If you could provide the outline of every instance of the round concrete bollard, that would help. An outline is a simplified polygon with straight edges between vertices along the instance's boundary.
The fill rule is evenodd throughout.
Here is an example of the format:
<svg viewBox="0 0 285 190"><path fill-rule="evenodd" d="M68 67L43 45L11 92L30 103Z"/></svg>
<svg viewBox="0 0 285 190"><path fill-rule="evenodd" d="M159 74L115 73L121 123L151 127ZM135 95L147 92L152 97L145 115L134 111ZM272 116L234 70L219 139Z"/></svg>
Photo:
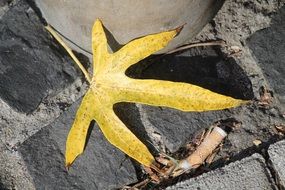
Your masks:
<svg viewBox="0 0 285 190"><path fill-rule="evenodd" d="M213 17L225 1L221 0L179 0L174 1L162 0L80 0L35 0L38 7L41 11L44 18L67 39L74 43L67 43L74 49L90 57L91 55L91 32L92 26L96 18L101 18L105 27L109 31L108 38L108 43L112 50L116 50L119 44L125 44L133 39L150 34L173 29L179 26L184 25L182 32L166 48L159 52L160 53L170 50L184 43L198 33Z"/></svg>

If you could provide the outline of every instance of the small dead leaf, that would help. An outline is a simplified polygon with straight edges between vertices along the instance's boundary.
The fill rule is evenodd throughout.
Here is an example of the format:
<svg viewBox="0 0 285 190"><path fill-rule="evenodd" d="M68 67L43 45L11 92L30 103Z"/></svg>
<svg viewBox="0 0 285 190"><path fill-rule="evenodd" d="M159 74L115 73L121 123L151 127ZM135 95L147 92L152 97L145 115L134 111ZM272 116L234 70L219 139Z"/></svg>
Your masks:
<svg viewBox="0 0 285 190"><path fill-rule="evenodd" d="M257 139L252 141L254 142L252 143L256 146L258 146L263 142Z"/></svg>
<svg viewBox="0 0 285 190"><path fill-rule="evenodd" d="M230 55L239 55L241 52L242 51L240 47L238 46L230 46L228 49L230 53Z"/></svg>
<svg viewBox="0 0 285 190"><path fill-rule="evenodd" d="M283 135L285 135L285 125L279 124L281 125L276 125L275 127L277 131Z"/></svg>
<svg viewBox="0 0 285 190"><path fill-rule="evenodd" d="M259 105L263 107L268 107L272 102L272 97L271 93L266 87L262 87L260 90L260 99L258 103L258 105Z"/></svg>
<svg viewBox="0 0 285 190"><path fill-rule="evenodd" d="M152 182L156 183L160 183L161 180L159 176L158 175L159 172L155 171L152 170L152 168L144 166L144 169L145 171L148 175Z"/></svg>

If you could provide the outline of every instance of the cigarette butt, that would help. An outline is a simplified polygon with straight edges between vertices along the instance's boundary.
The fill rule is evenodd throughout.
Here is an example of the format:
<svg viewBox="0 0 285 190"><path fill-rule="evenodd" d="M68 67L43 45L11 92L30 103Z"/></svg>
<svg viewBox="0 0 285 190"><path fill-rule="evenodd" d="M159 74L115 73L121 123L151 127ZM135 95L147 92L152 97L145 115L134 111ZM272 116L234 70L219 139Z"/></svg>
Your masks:
<svg viewBox="0 0 285 190"><path fill-rule="evenodd" d="M198 148L185 160L180 163L183 164L185 170L199 167L204 161L217 147L223 140L227 135L227 134L224 130L219 127L215 127L211 133L207 136ZM187 159L188 164L184 163ZM185 168L185 166L189 167L190 168Z"/></svg>
<svg viewBox="0 0 285 190"><path fill-rule="evenodd" d="M196 168L200 166L204 161L219 145L227 135L227 134L224 130L219 127L215 127L208 137L206 137L204 141L201 144L194 152L194 153L190 155L187 159L192 168Z"/></svg>

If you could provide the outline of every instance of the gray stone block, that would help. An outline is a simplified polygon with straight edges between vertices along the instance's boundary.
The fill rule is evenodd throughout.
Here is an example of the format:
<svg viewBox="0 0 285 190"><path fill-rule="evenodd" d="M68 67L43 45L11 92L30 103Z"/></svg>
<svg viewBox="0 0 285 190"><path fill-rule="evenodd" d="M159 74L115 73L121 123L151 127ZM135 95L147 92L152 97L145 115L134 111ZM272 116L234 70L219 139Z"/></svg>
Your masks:
<svg viewBox="0 0 285 190"><path fill-rule="evenodd" d="M114 189L130 183L136 182L136 172L131 162L124 154L109 143L104 137L96 124L94 126L85 150L83 155L79 156L68 172L64 166L64 161L65 143L68 133L73 121L75 113L80 103L78 102L71 106L69 110L62 114L59 119L49 126L45 127L22 144L19 150L35 183L36 189Z"/></svg>
<svg viewBox="0 0 285 190"><path fill-rule="evenodd" d="M285 140L278 142L270 146L268 152L269 152L270 160L272 161L274 169L278 176L278 179L281 185L285 188Z"/></svg>
<svg viewBox="0 0 285 190"><path fill-rule="evenodd" d="M35 110L42 100L42 99L51 94L55 94L56 93L76 79L77 73L74 64L61 47L52 39L35 13L28 5L25 1L20 1L13 6L0 18L0 97L12 107L21 112L29 113Z"/></svg>
<svg viewBox="0 0 285 190"><path fill-rule="evenodd" d="M198 177L187 180L179 183L173 186L167 188L167 190L188 189L211 190L220 189L239 190L244 189L248 190L253 189L251 190L262 189L274 189L274 185L271 183L272 179L269 171L266 167L264 160L259 154L255 154L251 156L236 162L230 164L222 168L209 172Z"/></svg>
<svg viewBox="0 0 285 190"><path fill-rule="evenodd" d="M265 76L269 82L275 93L274 96L278 98L282 104L284 109L285 103L285 66L284 68L285 62L285 19L284 21L285 13L285 6L283 6L274 16L271 22L270 27L259 31L255 33L247 40L248 44L252 51L258 61L259 65L263 71Z"/></svg>

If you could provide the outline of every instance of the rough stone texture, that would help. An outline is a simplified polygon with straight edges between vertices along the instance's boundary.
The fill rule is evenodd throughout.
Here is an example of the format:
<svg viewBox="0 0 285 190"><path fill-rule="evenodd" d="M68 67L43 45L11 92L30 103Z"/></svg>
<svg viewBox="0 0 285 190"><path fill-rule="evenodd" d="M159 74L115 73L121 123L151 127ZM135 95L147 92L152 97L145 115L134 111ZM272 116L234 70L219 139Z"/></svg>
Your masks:
<svg viewBox="0 0 285 190"><path fill-rule="evenodd" d="M111 189L125 185L136 181L136 174L133 166L129 159L126 159L123 153L110 144L104 137L97 125L94 125L93 131L92 131L84 153L77 159L68 172L66 170L64 166L64 161L65 143L67 135L74 118L75 113L79 105L80 101L71 106L64 114L50 126L44 128L22 144L19 149L31 175L34 180L36 189Z"/></svg>
<svg viewBox="0 0 285 190"><path fill-rule="evenodd" d="M32 178L31 177L22 158L17 150L21 143L31 136L35 134L37 131L53 122L63 111L77 99L81 97L85 91L86 87L86 84L82 84L81 80L77 79L73 84L52 98L50 97L39 105L38 109L33 113L28 115L24 113L20 113L14 110L6 103L0 99L0 138L0 172L1 180L7 189L35 189Z"/></svg>
<svg viewBox="0 0 285 190"><path fill-rule="evenodd" d="M285 140L278 142L270 146L268 152L269 153L269 157L272 163L276 173L277 173L278 179L279 182L282 187L285 188L285 150Z"/></svg>
<svg viewBox="0 0 285 190"><path fill-rule="evenodd" d="M0 166L0 179L2 186L8 189L35 189L35 186L23 160L17 149L22 142L53 121L70 105L85 93L86 86L77 75L73 63L60 46L52 40L45 30L32 9L28 7L24 0L14 0L12 1L6 1L0 7L0 28L6 31L0 30L0 72L0 78L5 79L0 81ZM7 101L4 96L8 95L7 91L3 91L2 87L12 93L18 95L25 93L29 93L25 96L29 99L19 99L23 100L19 106L20 109L26 109L27 112L22 112L14 106L20 103L17 101ZM2 68L8 66L13 66L18 75L10 70L11 76L2 73ZM2 50L8 50L18 56L15 57L7 56L8 51L2 52ZM20 84L23 84L20 89L12 89ZM22 55L27 62L21 62L20 57ZM31 73L32 69L38 69L38 73ZM18 80L19 84L14 84L13 77ZM30 110L37 108L33 113L27 114ZM6 61L13 61L15 58L19 66L12 62ZM22 51L18 49L21 47L26 48ZM78 78L70 85L76 76ZM6 79L7 84L2 85ZM15 50L10 48L15 45ZM32 91L32 97L28 97ZM38 95L43 97L36 97L33 95ZM23 80L20 80L22 76ZM18 91L24 89L23 91Z"/></svg>
<svg viewBox="0 0 285 190"><path fill-rule="evenodd" d="M32 179L21 156L20 156L18 150L17 152L15 148L10 150L6 147L2 147L3 143L0 143L0 153L1 151L0 158L1 162L0 163L0 183L2 183L2 186L0 189L5 187L5 189L9 190L13 189L14 190L20 189L35 190L35 187Z"/></svg>
<svg viewBox="0 0 285 190"><path fill-rule="evenodd" d="M239 47L241 49L241 53L235 56L232 56L243 70L246 72L252 84L254 94L256 98L259 98L259 90L261 86L266 86L267 82L265 77L263 74L261 69L257 63L255 58L250 49L247 45L247 39L256 32L263 29L270 27L271 21L273 16L284 4L284 2L277 0L263 1L247 0L249 1L239 0L234 0L230 1L226 1L224 5L212 22L206 27L204 29L197 37L198 40L211 40L222 39L226 41L228 47L222 49L224 53L233 46Z"/></svg>
<svg viewBox="0 0 285 190"><path fill-rule="evenodd" d="M5 188L4 186L1 182L1 178L0 180L0 190L6 190L6 186Z"/></svg>
<svg viewBox="0 0 285 190"><path fill-rule="evenodd" d="M8 9L8 3L9 5L8 0L0 0L0 20L1 18L5 13Z"/></svg>
<svg viewBox="0 0 285 190"><path fill-rule="evenodd" d="M59 46L55 44L32 9L23 1L21 1L10 8L2 17L0 21L0 97L16 110L23 112L30 113L36 109L40 103L47 95L54 94L72 82L76 76L76 71L70 59Z"/></svg>
<svg viewBox="0 0 285 190"><path fill-rule="evenodd" d="M275 92L274 96L278 98L284 107L285 105L285 66L284 68L285 62L285 19L284 21L285 15L285 6L279 10L273 17L270 27L255 33L247 40L248 44L256 58L265 76L268 80L271 87Z"/></svg>
<svg viewBox="0 0 285 190"><path fill-rule="evenodd" d="M10 150L15 149L16 146L58 117L62 111L71 104L81 97L85 91L86 85L76 73L74 64L62 49L50 36L44 29L42 24L38 19L33 10L26 4L24 0L14 0L12 1L5 1L0 9L0 27L4 31L0 30L0 94L0 141ZM18 101L13 95L18 96ZM3 162L0 161L0 169ZM76 79L71 85L70 83L76 78ZM18 112L22 110L28 112ZM33 112L29 112L36 108Z"/></svg>
<svg viewBox="0 0 285 190"><path fill-rule="evenodd" d="M198 177L187 180L179 183L173 186L167 188L167 190L189 189L206 190L224 189L233 190L239 190L244 189L248 190L265 189L275 189L274 185L271 182L271 176L269 171L266 167L264 160L259 154L254 154L254 155L236 162L230 164L222 168L209 172Z"/></svg>

